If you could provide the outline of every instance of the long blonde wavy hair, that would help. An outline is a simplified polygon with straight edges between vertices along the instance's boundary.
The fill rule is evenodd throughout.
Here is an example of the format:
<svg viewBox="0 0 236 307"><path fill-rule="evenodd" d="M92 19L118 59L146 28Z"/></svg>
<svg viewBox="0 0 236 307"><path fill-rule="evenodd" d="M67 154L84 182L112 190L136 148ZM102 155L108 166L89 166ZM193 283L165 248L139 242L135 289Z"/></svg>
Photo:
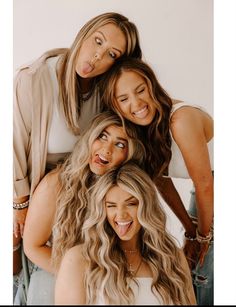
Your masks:
<svg viewBox="0 0 236 307"><path fill-rule="evenodd" d="M148 173L152 178L166 174L171 157L171 141L169 123L172 106L172 100L170 97L158 81L154 72L149 65L140 59L138 59L127 57L118 60L102 79L100 87L102 103L109 109L112 109L124 117L126 116L120 110L115 95L115 90L116 84L123 72L129 71L134 72L143 77L147 85L157 111L153 121L147 126L139 126L136 124L133 125L139 127L139 135L143 142L146 148L147 154L146 169Z"/></svg>
<svg viewBox="0 0 236 307"><path fill-rule="evenodd" d="M88 198L87 191L96 180L97 176L92 173L89 166L89 161L91 153L91 148L93 143L108 126L114 126L123 127L125 129L128 139L128 153L127 157L123 163L131 159L131 158L136 160L138 164L142 165L143 159L145 159L145 151L143 145L137 138L135 130L129 128L129 126L124 127L121 118L116 114L110 111L107 111L99 114L94 118L90 126L81 136L75 146L73 151L65 162L61 165L59 177L60 189L58 195L56 213L52 234L53 234L52 262L56 269L60 262L62 257L67 249L81 242L81 229L87 209L87 204Z"/></svg>
<svg viewBox="0 0 236 307"><path fill-rule="evenodd" d="M114 169L108 172L98 180L92 189L87 215L82 231L84 239L83 249L83 253L88 263L88 270L86 270L85 282L86 288L87 304L95 304L99 294L105 299L106 304L134 304L134 295L130 285L130 280L135 278L129 272L127 268L127 263L125 255L119 244L120 240L106 219L105 199L106 193L114 186L118 186L132 195L139 201L137 216L141 226L139 242L141 243L141 253L143 261L149 265L153 275L152 288L153 292L157 291L163 300L164 304L189 305L190 301L186 294L186 290L189 284L189 282L180 263L181 256L180 252L171 236L166 232L166 218L165 214L160 206L156 188L149 176L134 163L129 162L116 169Z"/></svg>

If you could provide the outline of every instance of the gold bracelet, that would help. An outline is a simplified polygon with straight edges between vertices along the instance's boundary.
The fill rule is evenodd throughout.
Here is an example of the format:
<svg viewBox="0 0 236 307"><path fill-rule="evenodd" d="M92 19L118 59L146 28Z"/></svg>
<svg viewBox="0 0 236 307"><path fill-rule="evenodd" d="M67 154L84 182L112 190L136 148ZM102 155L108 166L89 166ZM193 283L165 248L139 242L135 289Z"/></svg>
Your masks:
<svg viewBox="0 0 236 307"><path fill-rule="evenodd" d="M13 202L13 209L20 210L25 208L29 206L29 200L26 201L22 203L17 203Z"/></svg>

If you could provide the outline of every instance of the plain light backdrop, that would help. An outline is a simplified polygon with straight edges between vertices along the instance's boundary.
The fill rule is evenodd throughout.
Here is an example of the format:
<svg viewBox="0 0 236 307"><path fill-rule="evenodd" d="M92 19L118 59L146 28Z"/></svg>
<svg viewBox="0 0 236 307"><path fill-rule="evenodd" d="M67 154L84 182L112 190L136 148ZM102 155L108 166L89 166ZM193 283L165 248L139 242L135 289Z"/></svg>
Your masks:
<svg viewBox="0 0 236 307"><path fill-rule="evenodd" d="M14 73L19 66L35 59L47 50L59 47L70 47L80 28L91 18L104 12L113 11L120 13L128 17L130 21L134 22L139 30L141 47L143 52L143 57L153 68L161 84L172 97L203 106L213 116L213 0L207 0L118 0L31 0L14 0L13 14L14 44L13 52L14 56ZM168 216L168 228L177 238L181 245L183 230L180 223L176 217L163 201L162 201ZM187 209L192 185L191 180L176 179L174 182Z"/></svg>

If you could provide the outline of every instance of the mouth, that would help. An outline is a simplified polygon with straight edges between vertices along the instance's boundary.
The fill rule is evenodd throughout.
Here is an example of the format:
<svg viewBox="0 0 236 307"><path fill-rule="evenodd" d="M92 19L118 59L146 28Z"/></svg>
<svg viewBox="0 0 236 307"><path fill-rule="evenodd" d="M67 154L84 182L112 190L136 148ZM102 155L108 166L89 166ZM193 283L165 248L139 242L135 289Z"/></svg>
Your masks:
<svg viewBox="0 0 236 307"><path fill-rule="evenodd" d="M95 157L94 162L100 165L107 165L109 162L109 160L104 157L104 156L100 154L96 154Z"/></svg>
<svg viewBox="0 0 236 307"><path fill-rule="evenodd" d="M123 222L119 221L115 221L115 224L118 230L118 232L120 236L124 236L129 230L133 222L134 221L129 221Z"/></svg>
<svg viewBox="0 0 236 307"><path fill-rule="evenodd" d="M138 110L139 111L132 112L133 115L138 118L142 119L146 117L149 111L148 110L148 105L145 105L145 106Z"/></svg>

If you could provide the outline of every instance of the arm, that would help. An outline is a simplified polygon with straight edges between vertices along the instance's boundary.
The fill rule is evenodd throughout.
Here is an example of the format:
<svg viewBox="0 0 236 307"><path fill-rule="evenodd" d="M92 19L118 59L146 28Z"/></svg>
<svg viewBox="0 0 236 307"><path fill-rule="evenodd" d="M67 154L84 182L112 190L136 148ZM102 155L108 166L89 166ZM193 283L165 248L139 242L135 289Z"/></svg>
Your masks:
<svg viewBox="0 0 236 307"><path fill-rule="evenodd" d="M86 305L86 291L84 283L84 279L86 270L86 263L81 253L81 246L75 246L67 251L65 255L62 260L57 276L55 286L55 305Z"/></svg>
<svg viewBox="0 0 236 307"><path fill-rule="evenodd" d="M30 151L30 142L32 103L31 94L31 76L28 71L28 69L22 69L17 75L14 81L14 96L13 119L13 150L14 187L14 203L20 203L25 202L29 197L30 191L30 187L28 177L28 162ZM14 222L14 230L16 237L18 232L23 233L24 223L27 211L27 208L20 210L14 210L13 220Z"/></svg>
<svg viewBox="0 0 236 307"><path fill-rule="evenodd" d="M185 229L187 234L192 237L195 237L196 229L196 228L187 212L185 207L179 195L179 194L174 185L171 178L163 177L159 177L154 179L154 181L160 193L164 200L178 218L183 225Z"/></svg>
<svg viewBox="0 0 236 307"><path fill-rule="evenodd" d="M172 116L171 129L175 141L179 147L183 157L190 176L195 186L197 211L198 213L198 230L201 235L205 236L209 233L213 220L213 180L207 144L207 140L211 138L213 133L212 130L212 119L208 116L204 115L201 111L194 108L189 107L180 109ZM201 244L203 254L206 252L208 247ZM200 257L201 263L203 263L204 255Z"/></svg>
<svg viewBox="0 0 236 307"><path fill-rule="evenodd" d="M59 188L58 181L58 172L53 171L53 172L46 175L42 180L36 189L32 197L31 203L29 207L28 212L26 219L24 234L24 250L28 258L34 263L45 270L51 273L55 273L51 264L51 247L47 246L46 243L50 238L52 230L56 208L57 193Z"/></svg>

